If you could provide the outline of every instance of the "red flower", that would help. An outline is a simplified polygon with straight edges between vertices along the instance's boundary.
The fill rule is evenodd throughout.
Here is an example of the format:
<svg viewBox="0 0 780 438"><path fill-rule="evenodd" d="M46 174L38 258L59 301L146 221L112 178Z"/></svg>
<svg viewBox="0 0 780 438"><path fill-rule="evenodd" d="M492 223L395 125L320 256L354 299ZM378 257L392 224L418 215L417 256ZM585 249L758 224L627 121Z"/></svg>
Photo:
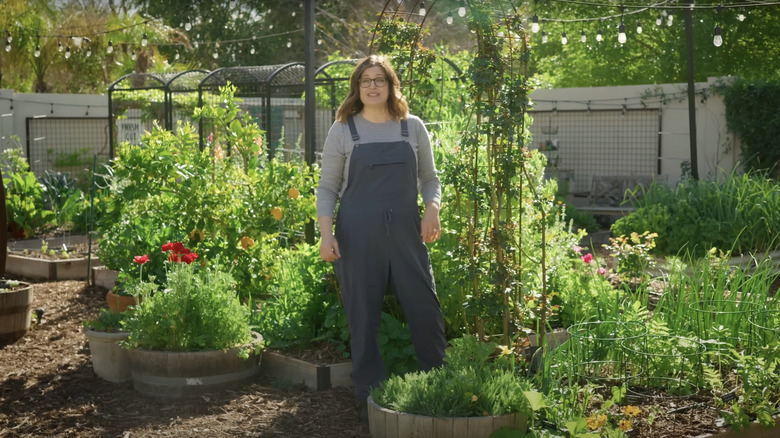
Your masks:
<svg viewBox="0 0 780 438"><path fill-rule="evenodd" d="M175 253L169 254L168 261L173 262L178 262L180 261L179 256Z"/></svg>
<svg viewBox="0 0 780 438"><path fill-rule="evenodd" d="M593 259L593 255L589 253L585 255L580 258L586 263L590 263Z"/></svg>
<svg viewBox="0 0 780 438"><path fill-rule="evenodd" d="M196 258L197 260L198 254L196 253L189 253L182 255L181 260L181 261L186 263L187 264L191 264Z"/></svg>
<svg viewBox="0 0 780 438"><path fill-rule="evenodd" d="M161 249L164 253L165 252L173 250L174 246L173 246L174 244L170 242L163 244Z"/></svg>
<svg viewBox="0 0 780 438"><path fill-rule="evenodd" d="M133 261L138 264L142 264L141 265L146 263L150 260L149 259L148 255L145 255L141 256L135 256Z"/></svg>
<svg viewBox="0 0 780 438"><path fill-rule="evenodd" d="M181 242L177 242L173 243L173 249L174 253L179 254L186 254L189 250L186 248L184 246Z"/></svg>

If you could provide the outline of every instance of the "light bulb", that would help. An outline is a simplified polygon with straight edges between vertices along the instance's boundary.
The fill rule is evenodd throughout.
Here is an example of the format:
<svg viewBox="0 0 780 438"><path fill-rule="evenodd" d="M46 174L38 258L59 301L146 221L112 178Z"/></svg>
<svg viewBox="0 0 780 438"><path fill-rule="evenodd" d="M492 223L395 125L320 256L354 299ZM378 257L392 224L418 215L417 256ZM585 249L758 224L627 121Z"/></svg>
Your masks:
<svg viewBox="0 0 780 438"><path fill-rule="evenodd" d="M199 43L196 39L194 42L193 40L193 46L195 49L199 48Z"/></svg>
<svg viewBox="0 0 780 438"><path fill-rule="evenodd" d="M11 50L11 41L9 40L6 41L5 50L6 52L10 52Z"/></svg>
<svg viewBox="0 0 780 438"><path fill-rule="evenodd" d="M624 44L627 40L627 39L625 31L625 26L622 22L619 26L618 41L622 44Z"/></svg>
<svg viewBox="0 0 780 438"><path fill-rule="evenodd" d="M58 42L58 51L61 52L65 49L64 48L62 44L60 43L62 42Z"/></svg>
<svg viewBox="0 0 780 438"><path fill-rule="evenodd" d="M174 58L177 62L180 58L180 55L178 51L175 54Z"/></svg>
<svg viewBox="0 0 780 438"><path fill-rule="evenodd" d="M254 55L256 52L256 50L254 46L253 45L250 49L250 54Z"/></svg>
<svg viewBox="0 0 780 438"><path fill-rule="evenodd" d="M290 39L289 38L286 44L287 48L291 48L292 44Z"/></svg>
<svg viewBox="0 0 780 438"><path fill-rule="evenodd" d="M134 62L136 59L136 54L134 50L131 53L131 58Z"/></svg>
<svg viewBox="0 0 780 438"><path fill-rule="evenodd" d="M667 26L671 27L673 23L673 15L671 14L669 14L667 18Z"/></svg>
<svg viewBox="0 0 780 438"><path fill-rule="evenodd" d="M426 15L426 10L424 1L421 1L420 4L419 15L423 15L422 16Z"/></svg>
<svg viewBox="0 0 780 438"><path fill-rule="evenodd" d="M546 43L548 41L548 37L545 31L542 31L542 43Z"/></svg>
<svg viewBox="0 0 780 438"><path fill-rule="evenodd" d="M184 27L186 31L190 31L192 29L192 25L190 21L187 21Z"/></svg>
<svg viewBox="0 0 780 438"><path fill-rule="evenodd" d="M110 40L108 43L107 49L107 53L109 54L113 53L114 49L113 44Z"/></svg>
<svg viewBox="0 0 780 438"><path fill-rule="evenodd" d="M148 38L146 33L144 33L142 38L141 45L144 47L148 45Z"/></svg>
<svg viewBox="0 0 780 438"><path fill-rule="evenodd" d="M658 15L656 19L656 24L657 26L661 26L662 22L662 16L660 15Z"/></svg>
<svg viewBox="0 0 780 438"><path fill-rule="evenodd" d="M641 22L637 22L637 26L636 30L637 34L641 34L643 30L642 27Z"/></svg>
<svg viewBox="0 0 780 438"><path fill-rule="evenodd" d="M91 57L92 53L91 48L92 47L88 46L85 54L87 58L88 57Z"/></svg>
<svg viewBox="0 0 780 438"><path fill-rule="evenodd" d="M40 50L40 46L38 45L36 45L36 49L35 50L34 55L36 58L40 57L41 52Z"/></svg>
<svg viewBox="0 0 780 438"><path fill-rule="evenodd" d="M597 32L596 39L599 42L601 42L603 38L603 33L601 29L600 28Z"/></svg>
<svg viewBox="0 0 780 438"><path fill-rule="evenodd" d="M218 59L219 57L219 55L217 51L214 51L213 55L212 55L214 59Z"/></svg>
<svg viewBox="0 0 780 438"><path fill-rule="evenodd" d="M7 42L8 43L12 42L13 38L9 31L6 30Z"/></svg>
<svg viewBox="0 0 780 438"><path fill-rule="evenodd" d="M317 44L320 45L321 45L323 41L322 38L320 38L317 40Z"/></svg>
<svg viewBox="0 0 780 438"><path fill-rule="evenodd" d="M451 11L449 11L447 16L446 18L446 22L449 26L450 25L453 23L453 16Z"/></svg>
<svg viewBox="0 0 780 438"><path fill-rule="evenodd" d="M586 41L586 35L584 30L581 31L580 41L583 43L587 42Z"/></svg>
<svg viewBox="0 0 780 438"><path fill-rule="evenodd" d="M71 51L70 46L68 46L65 51L65 55L64 55L66 59L69 59L71 56Z"/></svg>
<svg viewBox="0 0 780 438"><path fill-rule="evenodd" d="M538 17L535 13L532 18L532 22L531 29L533 33L538 33L540 29L539 23L538 21Z"/></svg>
<svg viewBox="0 0 780 438"><path fill-rule="evenodd" d="M744 7L742 7L737 17L737 18L740 22L744 21L746 17L745 15L745 11Z"/></svg>
<svg viewBox="0 0 780 438"><path fill-rule="evenodd" d="M568 39L565 31L562 33L561 42L564 46L565 45L568 43Z"/></svg>
<svg viewBox="0 0 780 438"><path fill-rule="evenodd" d="M458 14L460 17L464 17L466 13L466 10L465 5L463 0L462 0L458 9Z"/></svg>
<svg viewBox="0 0 780 438"><path fill-rule="evenodd" d="M717 24L714 29L714 34L713 43L716 47L720 47L723 43L723 40L721 34L721 27Z"/></svg>

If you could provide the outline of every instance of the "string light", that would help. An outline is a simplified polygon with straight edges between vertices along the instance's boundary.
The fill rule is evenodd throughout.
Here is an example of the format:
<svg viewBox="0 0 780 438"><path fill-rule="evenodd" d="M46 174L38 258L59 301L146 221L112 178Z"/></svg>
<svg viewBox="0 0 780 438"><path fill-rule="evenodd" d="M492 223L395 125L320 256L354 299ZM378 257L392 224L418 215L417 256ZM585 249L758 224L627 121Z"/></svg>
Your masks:
<svg viewBox="0 0 780 438"><path fill-rule="evenodd" d="M544 31L542 31L542 43L547 43L548 39L547 33Z"/></svg>
<svg viewBox="0 0 780 438"><path fill-rule="evenodd" d="M37 44L35 49L34 56L35 57L37 58L40 57L41 52L40 50L40 46L41 45Z"/></svg>
<svg viewBox="0 0 780 438"><path fill-rule="evenodd" d="M424 16L426 15L426 10L424 1L421 1L420 4L419 15Z"/></svg>
<svg viewBox="0 0 780 438"><path fill-rule="evenodd" d="M737 18L740 22L744 21L746 17L745 14L745 9L743 6L740 10L738 15Z"/></svg>
<svg viewBox="0 0 780 438"><path fill-rule="evenodd" d="M453 24L453 18L452 11L450 10L447 15L446 19L446 23L449 25Z"/></svg>
<svg viewBox="0 0 780 438"><path fill-rule="evenodd" d="M188 21L186 22L184 27L186 31L190 31L192 28L192 24L188 18Z"/></svg>
<svg viewBox="0 0 780 438"><path fill-rule="evenodd" d="M10 40L6 40L5 50L6 52L10 52L11 50L11 42Z"/></svg>
<svg viewBox="0 0 780 438"><path fill-rule="evenodd" d="M564 32L562 32L561 42L564 46L565 45L568 43L568 39L565 30Z"/></svg>
<svg viewBox="0 0 780 438"><path fill-rule="evenodd" d="M63 52L64 48L61 42L58 42L58 52Z"/></svg>
<svg viewBox="0 0 780 438"><path fill-rule="evenodd" d="M662 15L659 14L656 19L656 26L661 26L662 22Z"/></svg>
<svg viewBox="0 0 780 438"><path fill-rule="evenodd" d="M114 49L112 41L109 41L108 44L107 49L107 53L109 54L113 53Z"/></svg>
<svg viewBox="0 0 780 438"><path fill-rule="evenodd" d="M585 43L586 41L586 35L584 30L581 30L580 42Z"/></svg>
<svg viewBox="0 0 780 438"><path fill-rule="evenodd" d="M673 18L674 18L672 13L669 13L667 17L667 26L671 27L673 23Z"/></svg>
<svg viewBox="0 0 780 438"><path fill-rule="evenodd" d="M619 26L618 33L618 41L622 44L626 43L627 39L625 29L625 25L621 22Z"/></svg>
<svg viewBox="0 0 780 438"><path fill-rule="evenodd" d="M602 29L598 29L596 37L597 42L601 42L603 39L603 34Z"/></svg>
<svg viewBox="0 0 780 438"><path fill-rule="evenodd" d="M71 56L71 51L70 46L68 46L65 51L65 55L64 55L66 59L69 59Z"/></svg>
<svg viewBox="0 0 780 438"><path fill-rule="evenodd" d="M538 33L540 29L540 26L538 21L538 17L535 13L532 18L532 22L531 29L533 33Z"/></svg>
<svg viewBox="0 0 780 438"><path fill-rule="evenodd" d="M134 62L136 59L136 54L134 50L131 53L131 58Z"/></svg>
<svg viewBox="0 0 780 438"><path fill-rule="evenodd" d="M466 13L465 2L464 0L461 0L460 5L458 9L458 14L460 17L464 17Z"/></svg>
<svg viewBox="0 0 780 438"><path fill-rule="evenodd" d="M287 48L291 48L292 44L291 39L288 39L287 43L286 44Z"/></svg>
<svg viewBox="0 0 780 438"><path fill-rule="evenodd" d="M144 33L142 37L141 44L142 47L144 47L148 45L148 38L146 33Z"/></svg>
<svg viewBox="0 0 780 438"><path fill-rule="evenodd" d="M92 53L91 46L87 46L86 54L85 52L86 57L91 57Z"/></svg>
<svg viewBox="0 0 780 438"><path fill-rule="evenodd" d="M642 27L641 22L637 22L637 26L636 30L637 34L641 34L643 31Z"/></svg>
<svg viewBox="0 0 780 438"><path fill-rule="evenodd" d="M714 34L713 43L716 47L720 47L723 43L723 42L721 34L721 27L717 24L714 29Z"/></svg>

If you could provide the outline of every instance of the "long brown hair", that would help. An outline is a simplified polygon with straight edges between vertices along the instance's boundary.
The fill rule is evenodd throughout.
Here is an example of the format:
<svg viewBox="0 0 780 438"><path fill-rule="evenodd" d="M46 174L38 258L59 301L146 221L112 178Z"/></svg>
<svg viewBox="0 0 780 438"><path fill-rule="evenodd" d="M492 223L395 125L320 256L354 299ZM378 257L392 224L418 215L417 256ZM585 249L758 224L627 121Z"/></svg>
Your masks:
<svg viewBox="0 0 780 438"><path fill-rule="evenodd" d="M359 81L362 74L367 68L377 66L382 68L388 80L388 86L392 88L388 91L387 109L391 117L395 120L401 120L406 118L408 113L408 105L400 90L400 82L393 67L385 56L377 55L370 55L358 61L350 77L350 90L348 95L337 111L336 120L342 122L346 122L348 117L355 115L361 112L364 106L363 102L360 100Z"/></svg>

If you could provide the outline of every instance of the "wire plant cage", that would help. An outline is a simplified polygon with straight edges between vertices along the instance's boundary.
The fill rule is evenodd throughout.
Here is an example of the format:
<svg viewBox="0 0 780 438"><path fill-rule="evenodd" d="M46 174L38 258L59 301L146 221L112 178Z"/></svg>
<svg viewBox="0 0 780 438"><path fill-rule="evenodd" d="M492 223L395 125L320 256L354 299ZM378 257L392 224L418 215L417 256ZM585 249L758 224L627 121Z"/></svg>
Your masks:
<svg viewBox="0 0 780 438"><path fill-rule="evenodd" d="M110 85L108 89L110 155L113 159L115 147L122 142L128 142L132 144L140 144L140 138L144 131L151 131L156 123L166 130L173 130L179 121L191 122L191 116L198 104L198 86L203 78L210 72L206 70L189 70L184 72L168 73L132 73L124 76Z"/></svg>

